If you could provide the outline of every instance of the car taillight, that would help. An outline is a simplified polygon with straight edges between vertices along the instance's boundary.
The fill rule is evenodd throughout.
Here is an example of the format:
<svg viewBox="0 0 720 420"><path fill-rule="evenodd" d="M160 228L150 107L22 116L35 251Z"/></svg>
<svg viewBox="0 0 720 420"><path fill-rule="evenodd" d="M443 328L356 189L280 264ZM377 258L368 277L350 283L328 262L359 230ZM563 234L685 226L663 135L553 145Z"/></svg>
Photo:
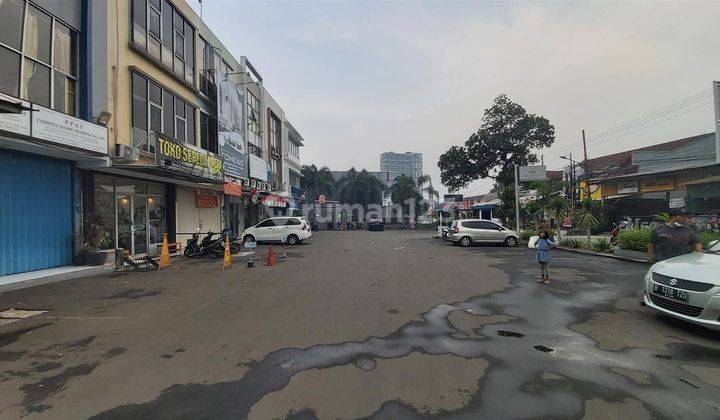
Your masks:
<svg viewBox="0 0 720 420"><path fill-rule="evenodd" d="M452 233L459 233L459 229L458 227L454 227L451 229Z"/></svg>

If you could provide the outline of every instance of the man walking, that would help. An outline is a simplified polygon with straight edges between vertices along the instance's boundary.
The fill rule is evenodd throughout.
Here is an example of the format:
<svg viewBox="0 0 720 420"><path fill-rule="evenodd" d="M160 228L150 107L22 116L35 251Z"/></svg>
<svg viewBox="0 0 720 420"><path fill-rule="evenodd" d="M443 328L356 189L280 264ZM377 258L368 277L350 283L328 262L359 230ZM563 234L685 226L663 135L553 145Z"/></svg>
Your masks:
<svg viewBox="0 0 720 420"><path fill-rule="evenodd" d="M691 228L688 224L687 212L683 209L671 209L671 218L669 222L655 227L652 231L648 245L648 261L652 263L692 252L702 252L702 245L695 230Z"/></svg>

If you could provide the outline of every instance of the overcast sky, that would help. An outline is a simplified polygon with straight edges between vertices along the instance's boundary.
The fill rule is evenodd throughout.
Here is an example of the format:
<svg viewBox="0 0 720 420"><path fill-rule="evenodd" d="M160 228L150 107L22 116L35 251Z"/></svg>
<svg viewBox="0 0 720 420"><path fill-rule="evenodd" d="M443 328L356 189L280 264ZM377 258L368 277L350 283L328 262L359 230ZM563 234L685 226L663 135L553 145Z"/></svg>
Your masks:
<svg viewBox="0 0 720 420"><path fill-rule="evenodd" d="M462 144L480 125L482 113L496 95L504 93L531 112L547 117L556 128L556 145L543 152L548 169L560 169L563 163L559 156L571 151L574 158L581 158L581 128L590 137L678 102L650 119L589 143L588 156L593 157L715 130L710 82L720 78L720 2L692 3L644 3L402 2L253 2L203 0L203 19L235 56L247 55L263 76L265 85L306 140L300 156L303 163L329 166L332 170L347 170L352 166L379 171L379 154L384 151L412 151L424 154L424 169L439 186L438 158L449 146ZM465 194L487 192L491 183L479 181L464 190ZM197 0L188 0L198 12Z"/></svg>

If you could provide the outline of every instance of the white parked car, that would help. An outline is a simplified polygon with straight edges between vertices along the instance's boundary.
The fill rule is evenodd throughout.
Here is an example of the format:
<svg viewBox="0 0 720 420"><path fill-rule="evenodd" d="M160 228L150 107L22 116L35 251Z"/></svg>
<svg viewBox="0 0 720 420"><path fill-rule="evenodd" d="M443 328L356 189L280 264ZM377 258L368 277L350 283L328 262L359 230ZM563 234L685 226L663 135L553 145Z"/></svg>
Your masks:
<svg viewBox="0 0 720 420"><path fill-rule="evenodd" d="M303 217L275 217L266 219L252 227L245 229L241 237L244 242L285 242L291 245L298 244L312 236L311 228L308 221Z"/></svg>
<svg viewBox="0 0 720 420"><path fill-rule="evenodd" d="M465 247L469 246L474 243L499 243L504 244L509 247L515 247L518 242L518 237L517 233L489 220L477 219L461 219L453 221L447 236L448 240Z"/></svg>
<svg viewBox="0 0 720 420"><path fill-rule="evenodd" d="M646 305L668 315L715 330L720 330L720 273L720 241L712 241L706 253L694 253L683 255L658 262L649 269L644 280L644 300Z"/></svg>

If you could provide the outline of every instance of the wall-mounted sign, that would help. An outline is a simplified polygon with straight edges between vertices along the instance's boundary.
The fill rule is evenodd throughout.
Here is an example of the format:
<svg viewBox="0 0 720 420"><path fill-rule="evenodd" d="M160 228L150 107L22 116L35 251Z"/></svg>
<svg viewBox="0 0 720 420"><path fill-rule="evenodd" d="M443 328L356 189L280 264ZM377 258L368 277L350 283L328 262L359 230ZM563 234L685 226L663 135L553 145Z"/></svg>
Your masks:
<svg viewBox="0 0 720 420"><path fill-rule="evenodd" d="M244 135L245 129L245 118L244 105L245 101L241 90L226 76L219 81L217 98L218 108L218 154L224 159L225 174L236 177L248 177L246 160L247 152L246 139Z"/></svg>
<svg viewBox="0 0 720 420"><path fill-rule="evenodd" d="M290 189L291 195L296 197L300 197L303 196L304 192L301 188L295 186L291 186Z"/></svg>
<svg viewBox="0 0 720 420"><path fill-rule="evenodd" d="M641 189L642 192L652 192L672 190L674 188L674 184L673 179L667 178L656 178L658 179L647 180L642 182Z"/></svg>
<svg viewBox="0 0 720 420"><path fill-rule="evenodd" d="M224 193L228 195L238 196L242 196L242 185L234 183L228 182L227 181L224 185Z"/></svg>
<svg viewBox="0 0 720 420"><path fill-rule="evenodd" d="M617 184L617 193L620 194L627 194L638 193L639 191L639 187L637 181L632 181L634 182L629 182L621 183Z"/></svg>
<svg viewBox="0 0 720 420"><path fill-rule="evenodd" d="M463 200L463 195L461 194L446 194L443 196L443 200L445 203L456 202L462 202Z"/></svg>
<svg viewBox="0 0 720 420"><path fill-rule="evenodd" d="M27 136L31 136L31 112L27 110L23 110L20 114L6 113L0 113L0 131L4 131ZM0 98L8 101L14 103L18 102L18 100L14 98L1 94L0 93ZM23 101L19 101L24 108L28 108L31 106L29 102Z"/></svg>
<svg viewBox="0 0 720 420"><path fill-rule="evenodd" d="M521 182L540 180L546 180L546 167L542 165L536 165L534 166L518 166L518 172L519 176L518 181Z"/></svg>
<svg viewBox="0 0 720 420"><path fill-rule="evenodd" d="M202 189L196 189L196 208L218 208L218 202L217 195L213 191Z"/></svg>
<svg viewBox="0 0 720 420"><path fill-rule="evenodd" d="M217 155L205 150L157 133L157 141L156 154L157 164L161 167L207 179L216 180L223 180L223 160Z"/></svg>
<svg viewBox="0 0 720 420"><path fill-rule="evenodd" d="M108 152L108 143L107 128L99 125L95 124L37 105L33 104L32 119L32 137L63 145L105 154Z"/></svg>
<svg viewBox="0 0 720 420"><path fill-rule="evenodd" d="M677 198L673 198L669 199L669 208L673 209L676 208L681 208L685 207L686 203L686 201L684 197L679 197Z"/></svg>
<svg viewBox="0 0 720 420"><path fill-rule="evenodd" d="M264 181L269 181L267 176L268 172L268 167L267 162L261 158L252 154L248 154L249 166L249 177Z"/></svg>

